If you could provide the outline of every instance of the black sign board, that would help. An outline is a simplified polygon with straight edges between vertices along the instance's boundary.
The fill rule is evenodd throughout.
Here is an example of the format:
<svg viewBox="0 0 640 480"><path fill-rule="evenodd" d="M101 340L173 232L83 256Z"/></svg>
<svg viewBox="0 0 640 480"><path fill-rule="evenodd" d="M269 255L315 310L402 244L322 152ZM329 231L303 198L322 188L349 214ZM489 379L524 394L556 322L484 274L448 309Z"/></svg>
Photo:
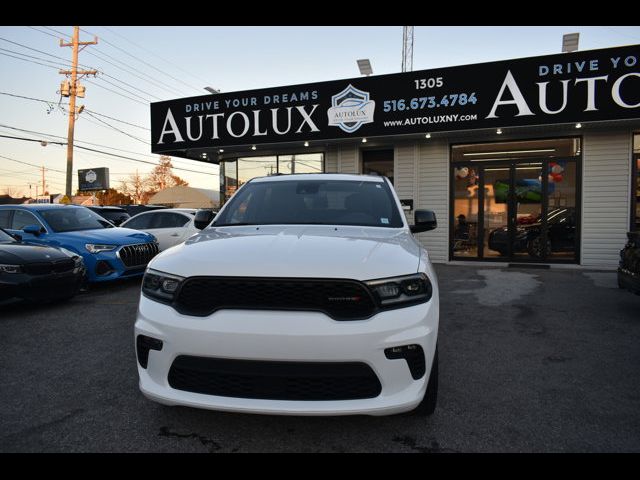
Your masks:
<svg viewBox="0 0 640 480"><path fill-rule="evenodd" d="M538 57L299 85L185 98L151 104L152 152L184 156L186 149L202 149L241 145L250 145L395 135L488 128L640 118L640 44L624 47L569 53Z"/></svg>
<svg viewBox="0 0 640 480"><path fill-rule="evenodd" d="M78 170L78 180L79 190L82 191L109 190L109 168L95 168L91 169Z"/></svg>

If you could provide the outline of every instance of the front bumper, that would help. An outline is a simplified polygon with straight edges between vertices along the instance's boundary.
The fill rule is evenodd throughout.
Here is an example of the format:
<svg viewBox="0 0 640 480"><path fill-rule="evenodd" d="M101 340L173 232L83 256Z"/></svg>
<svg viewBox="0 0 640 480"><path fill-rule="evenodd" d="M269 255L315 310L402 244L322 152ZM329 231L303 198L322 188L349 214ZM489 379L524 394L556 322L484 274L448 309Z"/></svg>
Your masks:
<svg viewBox="0 0 640 480"><path fill-rule="evenodd" d="M69 272L49 274L45 275L7 274L0 276L0 301L15 299L38 302L74 296L79 290L82 284L85 270L81 267Z"/></svg>
<svg viewBox="0 0 640 480"><path fill-rule="evenodd" d="M221 310L207 317L192 317L179 314L172 307L158 303L141 295L134 336L143 335L162 341L162 350L149 350L147 367L138 366L142 394L153 400L165 404L249 413L293 415L347 415L352 414L387 415L413 410L421 401L425 392L435 351L438 329L438 299L435 295L428 303L380 313L370 319L358 321L336 321L319 312L230 310ZM380 394L375 397L350 400L281 400L231 397L201 394L172 388L169 384L168 375L174 360L181 355L213 358L275 362L355 362L367 364L375 373L381 384ZM388 359L384 349L411 344L420 345L424 351L426 373L415 381L405 359Z"/></svg>

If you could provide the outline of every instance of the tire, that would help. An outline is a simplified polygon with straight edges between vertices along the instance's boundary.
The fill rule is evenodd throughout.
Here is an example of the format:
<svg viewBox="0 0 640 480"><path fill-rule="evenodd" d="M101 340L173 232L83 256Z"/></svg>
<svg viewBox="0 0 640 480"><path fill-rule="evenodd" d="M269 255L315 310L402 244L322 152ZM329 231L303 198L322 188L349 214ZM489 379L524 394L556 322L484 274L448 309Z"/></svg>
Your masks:
<svg viewBox="0 0 640 480"><path fill-rule="evenodd" d="M436 349L427 387L425 394L421 403L409 414L420 416L431 416L435 411L437 402L438 384L438 373L439 369L438 364L438 350L436 346Z"/></svg>
<svg viewBox="0 0 640 480"><path fill-rule="evenodd" d="M548 257L552 253L551 244L551 240L547 238L546 245L542 245L542 240L540 236L538 236L528 242L527 249L529 255L533 258L540 259L544 257Z"/></svg>

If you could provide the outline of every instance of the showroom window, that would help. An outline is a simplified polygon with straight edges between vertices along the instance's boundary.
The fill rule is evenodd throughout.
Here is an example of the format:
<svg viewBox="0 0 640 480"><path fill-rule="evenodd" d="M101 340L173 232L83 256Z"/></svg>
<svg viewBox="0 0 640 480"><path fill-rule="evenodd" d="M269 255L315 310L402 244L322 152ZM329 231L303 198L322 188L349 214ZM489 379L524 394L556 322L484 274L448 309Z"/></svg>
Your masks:
<svg viewBox="0 0 640 480"><path fill-rule="evenodd" d="M364 174L386 176L393 185L394 181L394 149L386 149L384 150L362 150L362 173Z"/></svg>
<svg viewBox="0 0 640 480"><path fill-rule="evenodd" d="M631 231L640 231L640 132L633 135L633 150L632 173L632 186L631 190L632 194L631 203L631 220L630 227Z"/></svg>
<svg viewBox="0 0 640 480"><path fill-rule="evenodd" d="M451 203L450 258L534 262L576 262L578 258L579 234L579 210L578 203L581 138L569 138L455 145L451 147Z"/></svg>
<svg viewBox="0 0 640 480"><path fill-rule="evenodd" d="M222 203L226 202L242 185L253 178L281 174L308 173L324 173L324 153L306 153L304 154L279 155L244 157L240 157L236 159L223 161L220 163L221 187L223 194Z"/></svg>

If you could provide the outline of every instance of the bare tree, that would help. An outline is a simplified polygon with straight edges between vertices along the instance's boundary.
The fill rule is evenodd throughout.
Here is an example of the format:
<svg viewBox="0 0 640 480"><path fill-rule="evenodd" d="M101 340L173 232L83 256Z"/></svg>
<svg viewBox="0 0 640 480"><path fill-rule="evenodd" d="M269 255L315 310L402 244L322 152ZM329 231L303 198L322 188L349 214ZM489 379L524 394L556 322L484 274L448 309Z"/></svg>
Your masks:
<svg viewBox="0 0 640 480"><path fill-rule="evenodd" d="M136 204L144 204L152 194L149 190L149 183L148 179L142 177L136 169L136 173L131 175L125 180L121 180L121 192L125 195L129 195Z"/></svg>

